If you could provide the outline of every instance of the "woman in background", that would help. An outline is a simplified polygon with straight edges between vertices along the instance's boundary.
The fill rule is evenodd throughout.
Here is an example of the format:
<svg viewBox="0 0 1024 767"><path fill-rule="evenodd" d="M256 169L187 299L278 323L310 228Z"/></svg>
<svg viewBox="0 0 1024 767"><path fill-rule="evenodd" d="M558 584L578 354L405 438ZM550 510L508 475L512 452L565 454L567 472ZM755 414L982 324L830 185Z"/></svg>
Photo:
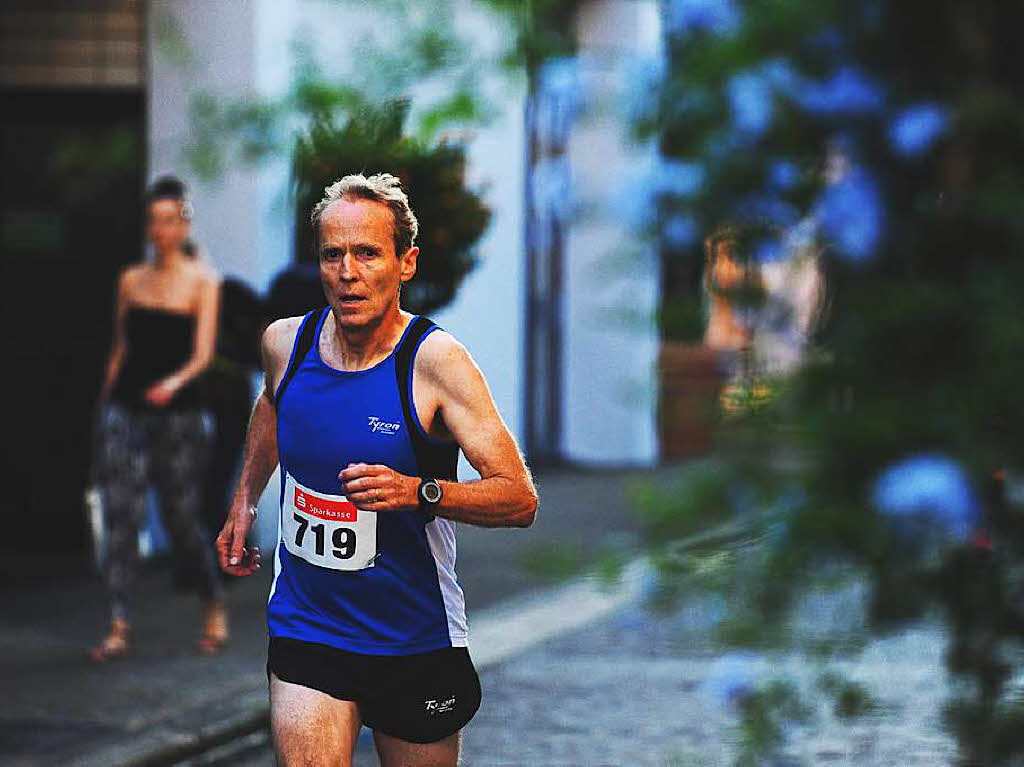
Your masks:
<svg viewBox="0 0 1024 767"><path fill-rule="evenodd" d="M719 353L723 369L730 375L734 373L741 353L750 349L754 335L754 326L749 309L738 299L743 297L743 291L759 285L759 276L753 266L740 260L735 256L736 236L729 227L723 227L705 240L705 266L703 285L708 311L708 317L704 340L705 345Z"/></svg>
<svg viewBox="0 0 1024 767"><path fill-rule="evenodd" d="M147 192L148 236L154 247L154 260L125 268L119 279L112 348L100 397L102 410L97 461L109 535L104 575L110 603L111 630L90 653L96 662L125 655L130 649L130 624L125 600L137 558L138 530L146 518L146 490L152 482L158 492L162 517L177 555L193 568L206 611L198 646L205 653L216 653L228 639L227 617L211 544L199 521L209 436L201 409L198 378L213 358L218 315L219 279L209 265L195 258L189 240L191 209L186 186L173 176L157 180Z"/></svg>

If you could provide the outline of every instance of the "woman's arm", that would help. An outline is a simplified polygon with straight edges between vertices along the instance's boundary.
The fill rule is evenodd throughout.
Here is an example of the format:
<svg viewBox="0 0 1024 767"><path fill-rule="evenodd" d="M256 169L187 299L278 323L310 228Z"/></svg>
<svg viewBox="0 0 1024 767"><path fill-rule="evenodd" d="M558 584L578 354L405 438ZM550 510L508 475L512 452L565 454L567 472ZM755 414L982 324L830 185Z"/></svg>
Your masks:
<svg viewBox="0 0 1024 767"><path fill-rule="evenodd" d="M192 355L183 367L155 384L146 391L145 398L152 404L158 406L166 405L179 390L202 373L213 360L216 342L220 296L220 281L213 272L205 272L200 279L195 335Z"/></svg>

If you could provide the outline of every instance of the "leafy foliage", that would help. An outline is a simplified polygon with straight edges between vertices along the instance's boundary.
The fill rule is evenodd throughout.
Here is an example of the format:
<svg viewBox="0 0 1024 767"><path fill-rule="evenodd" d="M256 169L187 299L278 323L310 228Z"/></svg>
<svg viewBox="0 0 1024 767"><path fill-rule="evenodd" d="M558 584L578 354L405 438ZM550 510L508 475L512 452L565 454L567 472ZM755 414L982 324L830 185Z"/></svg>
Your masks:
<svg viewBox="0 0 1024 767"><path fill-rule="evenodd" d="M316 261L308 213L322 197L324 188L345 174L389 172L401 179L420 224L420 232L417 243L421 251L417 276L403 288L403 305L412 311L426 313L445 305L452 299L458 285L475 264L473 247L487 227L491 214L479 198L464 186L465 151L459 146L443 144L432 147L402 134L408 106L403 102L393 102L379 107L364 106L339 127L329 118L318 119L306 134L297 138L293 155L296 208L298 212L296 231L296 252L300 261Z"/></svg>

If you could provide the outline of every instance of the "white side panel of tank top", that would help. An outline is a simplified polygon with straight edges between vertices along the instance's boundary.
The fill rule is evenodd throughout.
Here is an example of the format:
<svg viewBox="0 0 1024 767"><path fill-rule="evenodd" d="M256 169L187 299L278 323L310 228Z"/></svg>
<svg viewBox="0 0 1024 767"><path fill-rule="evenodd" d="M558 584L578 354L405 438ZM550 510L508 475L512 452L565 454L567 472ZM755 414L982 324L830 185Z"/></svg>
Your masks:
<svg viewBox="0 0 1024 767"><path fill-rule="evenodd" d="M281 525L280 512L277 516L278 528L276 542L273 547L274 553L274 575L268 598L268 605L275 593L276 587L281 571L281 553L280 555L281 544L280 533Z"/></svg>
<svg viewBox="0 0 1024 767"><path fill-rule="evenodd" d="M437 517L424 527L428 542L434 559L447 618L450 641L453 647L467 646L467 624L463 591L457 581L455 570L456 548L454 525L450 520Z"/></svg>

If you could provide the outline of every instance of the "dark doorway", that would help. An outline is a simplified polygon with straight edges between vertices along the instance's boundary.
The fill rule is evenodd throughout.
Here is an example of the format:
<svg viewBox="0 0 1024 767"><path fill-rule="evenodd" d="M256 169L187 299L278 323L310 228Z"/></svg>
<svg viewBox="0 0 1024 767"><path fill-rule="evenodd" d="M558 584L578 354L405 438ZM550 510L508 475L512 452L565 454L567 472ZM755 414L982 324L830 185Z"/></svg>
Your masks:
<svg viewBox="0 0 1024 767"><path fill-rule="evenodd" d="M82 500L90 460L93 411L109 348L115 282L120 267L142 257L142 211L140 202L144 163L144 98L140 90L20 90L0 91L2 169L0 185L0 231L3 334L6 385L5 436L8 466L4 508L8 522L3 547L21 552L84 551L88 540Z"/></svg>

